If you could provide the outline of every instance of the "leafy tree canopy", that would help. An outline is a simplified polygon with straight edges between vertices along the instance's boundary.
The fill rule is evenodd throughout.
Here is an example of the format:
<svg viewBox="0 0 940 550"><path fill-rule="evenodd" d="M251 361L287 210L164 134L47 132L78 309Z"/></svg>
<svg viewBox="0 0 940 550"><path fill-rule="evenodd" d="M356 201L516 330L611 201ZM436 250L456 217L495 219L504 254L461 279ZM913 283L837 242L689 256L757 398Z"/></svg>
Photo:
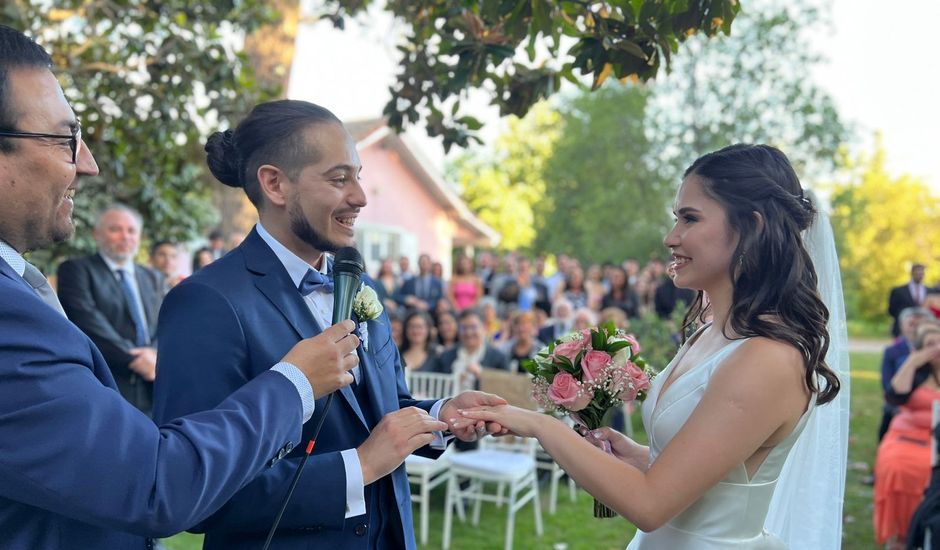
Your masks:
<svg viewBox="0 0 940 550"><path fill-rule="evenodd" d="M485 90L502 115L524 116L533 104L556 93L563 78L581 85L575 71L590 79L595 90L608 78L646 80L653 77L687 37L699 33L709 37L721 32L727 34L739 8L737 0L630 0L608 1L549 0L385 0L385 7L409 27L398 48L401 54L401 71L391 89L391 99L384 109L391 126L397 129L423 119L430 136L442 136L445 149L469 144L482 122L461 112L461 103L470 87ZM365 11L373 0L325 0L321 13L342 28L345 17Z"/></svg>
<svg viewBox="0 0 940 550"><path fill-rule="evenodd" d="M645 259L665 254L661 241L669 222L668 207L674 191L673 183L658 174L650 160L652 146L645 132L645 112L649 93L643 86L612 83L591 94L580 94L562 106L562 131L543 173L546 189L544 198L537 206L535 250L546 253L564 253L588 262L621 261L629 257Z"/></svg>
<svg viewBox="0 0 940 550"><path fill-rule="evenodd" d="M781 2L753 0L739 13L733 35L708 40L693 36L673 59L671 72L655 82L648 117L650 133L658 148L657 157L662 172L678 182L683 170L698 156L737 142L766 143L779 147L788 155L801 177L813 180L829 177L834 170L839 148L851 138L851 131L841 119L832 97L816 85L809 74L824 59L811 47L810 32L822 32L828 20L828 9L816 7L811 0Z"/></svg>
<svg viewBox="0 0 940 550"><path fill-rule="evenodd" d="M913 263L924 263L929 278L940 274L940 259L936 254L936 243L940 242L940 200L924 181L908 175L892 176L885 168L885 153L879 137L873 151L853 158L844 157L842 161L849 176L846 182L835 185L831 194L832 220L843 276L848 315L876 321L886 319L888 296L891 288L902 284L909 279L910 268ZM926 280L927 285L935 284L935 280Z"/></svg>
<svg viewBox="0 0 940 550"><path fill-rule="evenodd" d="M543 172L561 131L561 116L544 101L534 106L524 118L510 117L508 130L495 141L493 155L467 154L456 161L452 171L466 203L482 220L501 234L499 249L509 251L531 249L535 239L535 207L543 198L545 191Z"/></svg>
<svg viewBox="0 0 940 550"><path fill-rule="evenodd" d="M83 126L83 138L95 156L101 173L97 178L85 178L76 199L77 238L55 250L38 254L40 262L93 249L90 228L100 207L117 200L139 209L146 221L145 234L154 239L191 240L215 220L215 211L210 202L202 146L205 134L230 117L237 118L266 94L258 88L244 57L234 49L245 32L271 20L274 16L260 0L196 2L167 0L158 3L146 0L108 1L58 0L52 10L48 1L27 0L4 4L0 11L0 21L32 36L52 54L61 83Z"/></svg>

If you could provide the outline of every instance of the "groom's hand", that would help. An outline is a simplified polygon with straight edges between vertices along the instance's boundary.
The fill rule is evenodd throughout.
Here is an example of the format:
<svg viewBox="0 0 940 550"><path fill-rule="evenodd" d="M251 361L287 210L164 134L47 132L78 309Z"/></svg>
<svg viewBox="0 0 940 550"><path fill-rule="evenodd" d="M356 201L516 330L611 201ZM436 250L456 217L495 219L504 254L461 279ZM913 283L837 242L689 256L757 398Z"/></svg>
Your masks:
<svg viewBox="0 0 940 550"><path fill-rule="evenodd" d="M352 383L354 377L348 372L358 364L358 355L354 352L361 341L352 332L356 325L348 319L326 329L317 336L300 341L285 355L282 361L290 363L300 369L310 382L315 399L319 398Z"/></svg>
<svg viewBox="0 0 940 550"><path fill-rule="evenodd" d="M367 485L389 474L402 464L406 457L419 448L429 444L435 439L434 432L447 430L447 425L434 419L424 410L414 407L407 407L385 415L366 440L356 449L362 470L364 484Z"/></svg>
<svg viewBox="0 0 940 550"><path fill-rule="evenodd" d="M508 404L506 400L497 395L476 391L466 391L447 401L441 408L439 415L441 419L447 422L451 432L459 439L466 441L474 441L487 433L500 435L506 432L502 426L495 422L486 423L482 420L476 421L468 419L459 414L459 409L469 409L481 406L496 406Z"/></svg>

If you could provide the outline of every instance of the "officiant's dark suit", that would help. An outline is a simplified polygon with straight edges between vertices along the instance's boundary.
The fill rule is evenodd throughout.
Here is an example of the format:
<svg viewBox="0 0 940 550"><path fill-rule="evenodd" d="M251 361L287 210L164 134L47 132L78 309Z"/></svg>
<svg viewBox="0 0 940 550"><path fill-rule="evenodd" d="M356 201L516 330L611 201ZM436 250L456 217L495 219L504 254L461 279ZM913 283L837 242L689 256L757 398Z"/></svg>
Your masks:
<svg viewBox="0 0 940 550"><path fill-rule="evenodd" d="M149 413L152 406L152 383L143 379L128 367L135 358L130 350L154 346L157 324L157 318L162 299L164 283L161 275L151 268L133 263L133 282L128 293L121 278L125 274L118 274L99 252L89 256L72 259L61 264L58 271L58 294L67 315L96 345L104 356L122 395L140 410ZM131 301L134 286L140 301L134 305ZM142 317L135 323L137 314ZM137 327L140 320L144 326Z"/></svg>

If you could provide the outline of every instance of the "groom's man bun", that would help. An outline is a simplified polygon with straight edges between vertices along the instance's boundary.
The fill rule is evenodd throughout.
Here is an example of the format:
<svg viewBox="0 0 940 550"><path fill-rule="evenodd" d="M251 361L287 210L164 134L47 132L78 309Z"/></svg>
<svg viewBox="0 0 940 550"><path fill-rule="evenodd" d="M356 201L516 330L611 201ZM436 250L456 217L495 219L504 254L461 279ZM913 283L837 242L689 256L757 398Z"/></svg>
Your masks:
<svg viewBox="0 0 940 550"><path fill-rule="evenodd" d="M207 155L207 164L214 177L224 184L233 187L241 187L256 208L261 208L262 193L257 178L258 168L268 163L282 170L290 179L295 180L304 167L319 160L319 152L311 148L304 136L304 130L310 126L323 123L343 124L330 110L309 102L296 100L280 100L260 104L254 107L247 117L233 130L213 133L208 139L205 148Z"/></svg>

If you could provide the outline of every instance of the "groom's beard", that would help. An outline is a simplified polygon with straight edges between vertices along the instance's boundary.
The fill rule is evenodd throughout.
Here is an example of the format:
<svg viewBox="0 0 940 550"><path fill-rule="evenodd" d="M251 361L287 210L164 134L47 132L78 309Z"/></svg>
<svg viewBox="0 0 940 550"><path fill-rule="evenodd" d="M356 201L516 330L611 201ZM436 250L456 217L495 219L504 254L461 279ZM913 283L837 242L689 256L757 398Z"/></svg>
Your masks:
<svg viewBox="0 0 940 550"><path fill-rule="evenodd" d="M310 224L304 215L299 203L293 201L288 208L289 221L291 230L294 235L318 251L325 252L334 253L343 246L331 242L326 238L319 234Z"/></svg>

